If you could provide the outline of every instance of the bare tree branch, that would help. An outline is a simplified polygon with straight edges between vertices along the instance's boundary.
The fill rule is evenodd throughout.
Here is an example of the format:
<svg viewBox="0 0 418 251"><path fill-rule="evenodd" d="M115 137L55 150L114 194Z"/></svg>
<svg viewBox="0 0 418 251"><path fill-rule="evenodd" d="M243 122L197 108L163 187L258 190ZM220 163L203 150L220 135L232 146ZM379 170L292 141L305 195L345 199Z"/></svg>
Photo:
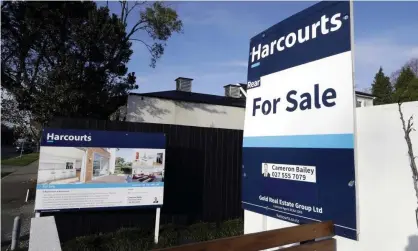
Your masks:
<svg viewBox="0 0 418 251"><path fill-rule="evenodd" d="M138 39L131 39L129 40L136 41L140 42L144 44L151 54L152 54L152 47L142 40Z"/></svg>
<svg viewBox="0 0 418 251"><path fill-rule="evenodd" d="M406 141L408 148L408 154L410 161L410 167L413 174L414 181L418 181L418 172L417 167L415 162L415 158L416 158L413 152L413 148L412 143L410 136L410 133L413 128L412 129L413 124L412 119L413 121L413 116L412 116L408 119L408 123L406 126L404 116L401 108L402 104L403 103L398 103L398 107L400 115L400 120L401 118L404 133L404 137ZM416 191L417 193L417 200L418 198L418 191Z"/></svg>
<svg viewBox="0 0 418 251"><path fill-rule="evenodd" d="M131 38L130 37L136 32L141 29L144 29L144 27L140 27L140 25L145 23L145 21L143 20L138 21L132 28L131 31L127 34L126 38L129 40L131 40Z"/></svg>
<svg viewBox="0 0 418 251"><path fill-rule="evenodd" d="M410 137L410 133L413 125L412 118L413 120L413 116L411 116L408 120L408 126L405 125L405 122L403 113L401 108L402 104L403 103L399 102L398 107L400 115L400 120L401 118L404 133L404 137L406 141L408 148L408 154L410 162L410 167L412 171L412 174L413 184L417 200L417 204L418 202L418 172L415 160L416 156L414 155L413 150L412 142ZM418 227L418 207L415 211L416 223Z"/></svg>
<svg viewBox="0 0 418 251"><path fill-rule="evenodd" d="M121 7L121 20L124 20L125 15L125 11L127 3L128 2L120 0L119 2ZM124 24L126 24L125 22Z"/></svg>
<svg viewBox="0 0 418 251"><path fill-rule="evenodd" d="M124 24L127 24L127 19L132 10L136 8L138 6L146 2L143 2L141 3L137 1L135 1L133 6L132 7L128 9L128 5L125 7L127 7L126 14L124 19L122 19Z"/></svg>

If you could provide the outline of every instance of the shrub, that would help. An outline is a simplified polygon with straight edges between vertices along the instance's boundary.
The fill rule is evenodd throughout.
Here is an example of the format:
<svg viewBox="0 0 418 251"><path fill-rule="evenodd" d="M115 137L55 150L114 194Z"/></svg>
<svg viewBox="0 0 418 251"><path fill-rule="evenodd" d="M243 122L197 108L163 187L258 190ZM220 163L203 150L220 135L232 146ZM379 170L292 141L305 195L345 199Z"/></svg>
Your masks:
<svg viewBox="0 0 418 251"><path fill-rule="evenodd" d="M134 251L149 250L155 248L163 248L175 246L187 243L198 242L239 235L243 234L243 219L237 219L221 223L218 228L215 223L199 223L186 227L180 227L172 225L167 225L160 227L159 245L154 245L154 229L124 228L112 233L80 237L65 243L62 246L63 251L106 251L111 250L126 251L136 250Z"/></svg>

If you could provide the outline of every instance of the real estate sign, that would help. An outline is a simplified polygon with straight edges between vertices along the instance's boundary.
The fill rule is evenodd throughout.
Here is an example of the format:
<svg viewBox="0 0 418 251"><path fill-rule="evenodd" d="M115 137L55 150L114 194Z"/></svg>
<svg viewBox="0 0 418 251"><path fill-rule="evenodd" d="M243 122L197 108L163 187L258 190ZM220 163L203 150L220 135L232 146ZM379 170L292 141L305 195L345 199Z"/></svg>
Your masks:
<svg viewBox="0 0 418 251"><path fill-rule="evenodd" d="M109 131L44 129L42 134L35 206L35 211L57 210L87 208L154 206L159 207L163 204L163 197L165 162L165 134Z"/></svg>
<svg viewBox="0 0 418 251"><path fill-rule="evenodd" d="M293 223L306 223L318 221L332 220L335 224L337 235L357 240L354 137L354 100L350 18L350 4L347 0L340 2L321 2L273 26L251 39L248 72L247 98L243 145L243 166L242 201L244 209Z"/></svg>

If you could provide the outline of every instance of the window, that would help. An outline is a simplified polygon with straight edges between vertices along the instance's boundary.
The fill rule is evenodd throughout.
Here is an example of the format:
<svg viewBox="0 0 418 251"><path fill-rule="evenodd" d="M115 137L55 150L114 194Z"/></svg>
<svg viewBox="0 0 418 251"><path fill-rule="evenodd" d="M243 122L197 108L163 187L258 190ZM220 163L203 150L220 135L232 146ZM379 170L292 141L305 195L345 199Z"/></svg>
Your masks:
<svg viewBox="0 0 418 251"><path fill-rule="evenodd" d="M163 153L157 153L157 156L156 161L158 164L162 164L163 157Z"/></svg>
<svg viewBox="0 0 418 251"><path fill-rule="evenodd" d="M64 169L73 169L73 163L71 162L66 162L66 168Z"/></svg>
<svg viewBox="0 0 418 251"><path fill-rule="evenodd" d="M362 107L362 102L357 100L356 103L356 107Z"/></svg>
<svg viewBox="0 0 418 251"><path fill-rule="evenodd" d="M96 177L109 174L108 173L109 163L109 159L99 154L95 153L94 152L93 167L93 176Z"/></svg>

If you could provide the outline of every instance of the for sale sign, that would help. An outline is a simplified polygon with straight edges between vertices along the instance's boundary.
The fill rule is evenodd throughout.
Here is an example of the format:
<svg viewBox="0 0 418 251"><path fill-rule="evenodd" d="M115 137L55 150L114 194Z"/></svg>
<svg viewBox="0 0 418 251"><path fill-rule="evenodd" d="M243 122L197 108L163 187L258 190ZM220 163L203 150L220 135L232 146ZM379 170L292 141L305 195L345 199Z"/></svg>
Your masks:
<svg viewBox="0 0 418 251"><path fill-rule="evenodd" d="M243 146L243 174L242 201L244 209L295 223L304 223L331 220L335 223L337 235L357 240L354 142L355 138L354 115L355 102L354 97L351 42L350 2L339 1L337 2L321 2L273 26L251 39L249 55L247 98Z"/></svg>

